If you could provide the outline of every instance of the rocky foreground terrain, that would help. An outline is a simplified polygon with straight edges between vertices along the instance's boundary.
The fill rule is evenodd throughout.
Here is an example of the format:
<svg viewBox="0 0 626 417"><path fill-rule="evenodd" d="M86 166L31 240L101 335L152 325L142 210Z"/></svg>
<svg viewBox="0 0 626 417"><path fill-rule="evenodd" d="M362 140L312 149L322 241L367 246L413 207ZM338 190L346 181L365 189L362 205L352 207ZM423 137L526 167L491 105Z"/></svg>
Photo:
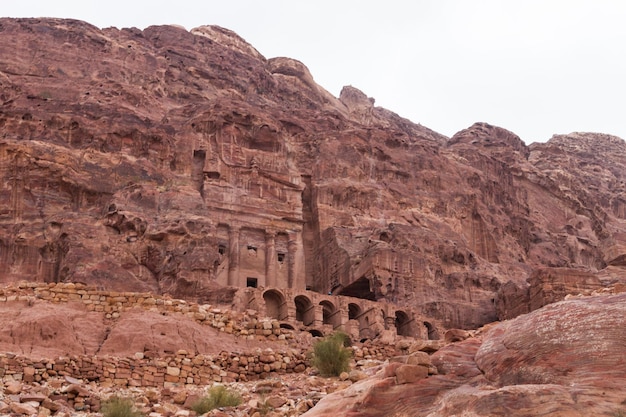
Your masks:
<svg viewBox="0 0 626 417"><path fill-rule="evenodd" d="M626 294L585 298L556 303L512 320L484 328L474 337L446 346L430 357L440 374L400 385L398 372L403 366L393 362L377 375L355 384L344 391L325 396L306 416L325 416L332 415L355 416L579 416L623 415L626 402L624 383L626 379L624 356L626 337L624 326Z"/></svg>
<svg viewBox="0 0 626 417"><path fill-rule="evenodd" d="M188 31L176 26L102 30L80 21L55 19L0 19L0 282L4 285L0 299L0 371L2 375L1 415L96 414L102 397L124 391L152 416L190 414L185 402L214 382L233 385L244 394L245 404L225 415L246 415L268 411L277 415L449 416L624 415L625 411L626 303L626 143L618 137L594 133L570 133L528 146L511 131L479 122L449 138L374 105L374 100L352 86L345 87L337 98L317 85L305 65L288 57L267 59L232 31L211 25ZM315 309L322 326L341 328L355 322L353 372L337 380L317 377L306 356L312 338L306 311ZM378 309L344 311L345 320L326 303L302 308L306 291L380 303ZM237 288L269 289L251 306L234 296ZM287 289L299 295L285 303L270 289ZM287 304L296 323L285 323L280 303ZM270 411L258 407L266 398L274 398ZM389 305L404 315L384 316ZM372 323L367 312L384 310ZM55 287L70 293L52 298Z"/></svg>
<svg viewBox="0 0 626 417"><path fill-rule="evenodd" d="M232 313L228 309L142 295L145 300L126 304L116 300L133 294L104 293L71 284L59 287L22 283L18 288L4 289L1 296L0 373L1 377L0 415L98 415L102 402L114 394L132 398L138 408L148 416L193 416L192 405L216 384L224 385L242 395L243 405L212 411L210 416L399 416L620 416L626 408L624 360L626 293L610 294L617 289L606 289L590 296L575 296L512 319L471 331L452 329L439 341L405 338L391 342L375 341L352 344L351 370L337 377L323 378L310 365L311 334L280 328L277 322L248 313ZM89 308L93 294L116 311L110 314ZM80 299L69 295L90 295Z"/></svg>

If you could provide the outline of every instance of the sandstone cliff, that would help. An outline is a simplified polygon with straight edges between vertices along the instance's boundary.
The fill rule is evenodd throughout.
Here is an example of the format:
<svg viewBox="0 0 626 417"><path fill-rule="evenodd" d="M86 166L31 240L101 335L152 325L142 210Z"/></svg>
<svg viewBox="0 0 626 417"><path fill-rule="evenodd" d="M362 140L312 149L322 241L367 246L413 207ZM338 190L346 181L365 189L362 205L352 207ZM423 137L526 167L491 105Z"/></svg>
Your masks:
<svg viewBox="0 0 626 417"><path fill-rule="evenodd" d="M80 21L49 19L1 19L0 32L0 281L82 282L105 289L169 293L177 297L198 298L226 285L306 289L394 303L417 308L441 327L474 328L500 318L509 318L574 293L622 282L626 256L626 143L615 136L579 133L554 137L547 143L527 146L512 132L480 122L449 138L379 107L357 88L345 87L337 99L317 84L304 64L288 58L267 59L236 34L220 27L202 27L189 31L174 26L102 30Z"/></svg>

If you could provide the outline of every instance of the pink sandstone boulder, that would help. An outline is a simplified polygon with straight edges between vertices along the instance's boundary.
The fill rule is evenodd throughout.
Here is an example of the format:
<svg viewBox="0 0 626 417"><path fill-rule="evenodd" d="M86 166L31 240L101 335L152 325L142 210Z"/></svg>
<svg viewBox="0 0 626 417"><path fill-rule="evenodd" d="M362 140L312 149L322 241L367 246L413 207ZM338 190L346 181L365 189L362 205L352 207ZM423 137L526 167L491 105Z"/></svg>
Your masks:
<svg viewBox="0 0 626 417"><path fill-rule="evenodd" d="M439 370L439 375L396 386L394 379L387 371L355 384L347 390L328 395L304 415L308 417L331 415L356 416L406 415L417 416L453 416L457 415L490 416L499 415L514 416L549 415L573 417L595 415L614 415L624 408L624 387L626 383L626 363L624 356L626 341L626 294L619 295L588 297L559 302L509 321L491 326L479 336L446 346L433 355L432 360ZM396 373L399 364L393 363Z"/></svg>

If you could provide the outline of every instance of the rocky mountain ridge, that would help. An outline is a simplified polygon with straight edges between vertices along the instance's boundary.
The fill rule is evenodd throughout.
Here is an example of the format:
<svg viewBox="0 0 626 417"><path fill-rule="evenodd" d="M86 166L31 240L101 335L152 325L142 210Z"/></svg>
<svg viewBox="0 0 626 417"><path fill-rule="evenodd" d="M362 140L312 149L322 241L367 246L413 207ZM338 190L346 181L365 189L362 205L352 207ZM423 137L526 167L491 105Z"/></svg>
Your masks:
<svg viewBox="0 0 626 417"><path fill-rule="evenodd" d="M6 204L0 216L0 269L2 280L77 281L109 288L173 294L178 297L195 297L222 285L305 288L420 307L447 327L474 328L501 317L502 285L525 292L528 278L546 266L563 272L584 270L609 283L620 279L625 250L624 141L601 133L562 135L528 147L511 132L481 122L449 138L374 106L372 99L353 87L346 87L337 99L316 84L304 64L287 58L266 59L233 32L217 27L202 27L189 32L174 26L101 30L82 22L67 20L3 19L1 23L1 195Z"/></svg>

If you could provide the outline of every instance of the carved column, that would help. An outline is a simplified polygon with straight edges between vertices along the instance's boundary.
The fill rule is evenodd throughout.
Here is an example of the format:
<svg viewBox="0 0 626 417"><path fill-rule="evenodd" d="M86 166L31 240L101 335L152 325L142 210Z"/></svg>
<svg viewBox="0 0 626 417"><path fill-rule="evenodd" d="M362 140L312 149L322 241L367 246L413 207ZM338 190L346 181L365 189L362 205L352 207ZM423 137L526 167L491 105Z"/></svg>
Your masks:
<svg viewBox="0 0 626 417"><path fill-rule="evenodd" d="M305 283L303 271L304 259L301 231L289 232L288 251L288 288L305 289Z"/></svg>
<svg viewBox="0 0 626 417"><path fill-rule="evenodd" d="M271 232L266 232L265 238L266 242L266 258L265 267L266 283L266 287L276 287L276 262L277 262L275 246L275 233Z"/></svg>
<svg viewBox="0 0 626 417"><path fill-rule="evenodd" d="M287 257L288 269L288 277L287 288L293 288L293 279L295 272L295 243L291 239L291 234L290 239L288 243L288 253Z"/></svg>
<svg viewBox="0 0 626 417"><path fill-rule="evenodd" d="M239 286L239 272L240 250L239 242L240 228L235 226L231 226L229 230L229 260L228 283L229 286Z"/></svg>

